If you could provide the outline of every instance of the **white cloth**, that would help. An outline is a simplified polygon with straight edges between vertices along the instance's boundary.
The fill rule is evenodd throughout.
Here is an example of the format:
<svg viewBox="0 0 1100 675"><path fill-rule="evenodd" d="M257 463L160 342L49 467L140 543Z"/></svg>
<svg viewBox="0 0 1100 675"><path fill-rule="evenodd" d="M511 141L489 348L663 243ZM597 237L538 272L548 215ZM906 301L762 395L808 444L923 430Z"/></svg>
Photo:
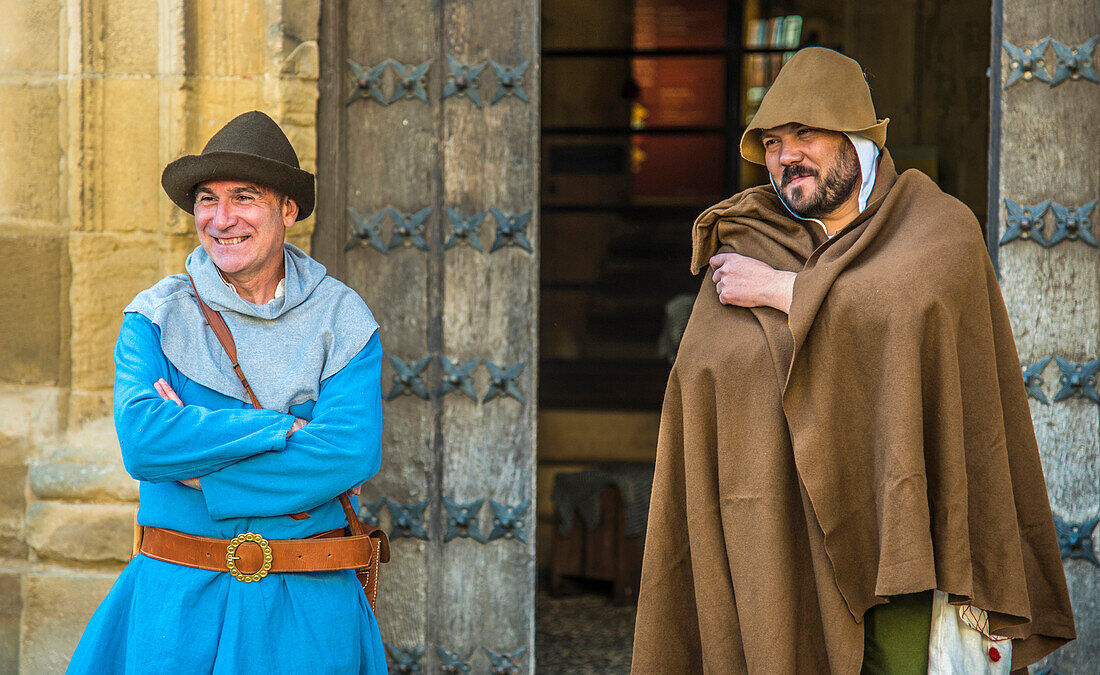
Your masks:
<svg viewBox="0 0 1100 675"><path fill-rule="evenodd" d="M285 296L285 275L278 283L273 296L275 297L263 304L269 304ZM235 287L222 276L222 281L238 298L240 296Z"/></svg>
<svg viewBox="0 0 1100 675"><path fill-rule="evenodd" d="M862 182L858 199L858 206L860 213L865 209L877 176L877 165L880 152L874 142L867 138L850 132L844 132L854 145L861 166Z"/></svg>
<svg viewBox="0 0 1100 675"><path fill-rule="evenodd" d="M947 594L935 589L933 596L932 621L930 633L928 675L1008 675L1011 671L1011 640L1004 638L995 639L988 634L988 619L985 611L966 605L958 606L949 604Z"/></svg>

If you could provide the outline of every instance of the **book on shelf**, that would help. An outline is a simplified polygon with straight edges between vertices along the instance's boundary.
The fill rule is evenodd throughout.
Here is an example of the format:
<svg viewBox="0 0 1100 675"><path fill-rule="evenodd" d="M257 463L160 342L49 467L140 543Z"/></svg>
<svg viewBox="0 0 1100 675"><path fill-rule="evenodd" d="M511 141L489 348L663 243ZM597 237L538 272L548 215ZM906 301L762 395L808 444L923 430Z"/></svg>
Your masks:
<svg viewBox="0 0 1100 675"><path fill-rule="evenodd" d="M746 48L753 49L769 48L774 49L795 49L800 45L803 20L800 15L788 15L762 19L753 19L746 22L744 44Z"/></svg>
<svg viewBox="0 0 1100 675"><path fill-rule="evenodd" d="M745 47L750 48L761 48L767 46L766 33L767 27L766 25L767 21L763 19L754 19L746 22L745 27Z"/></svg>
<svg viewBox="0 0 1100 675"><path fill-rule="evenodd" d="M803 20L800 15L789 15L784 18L782 29L782 35L779 44L774 46L790 49L796 49L800 45Z"/></svg>

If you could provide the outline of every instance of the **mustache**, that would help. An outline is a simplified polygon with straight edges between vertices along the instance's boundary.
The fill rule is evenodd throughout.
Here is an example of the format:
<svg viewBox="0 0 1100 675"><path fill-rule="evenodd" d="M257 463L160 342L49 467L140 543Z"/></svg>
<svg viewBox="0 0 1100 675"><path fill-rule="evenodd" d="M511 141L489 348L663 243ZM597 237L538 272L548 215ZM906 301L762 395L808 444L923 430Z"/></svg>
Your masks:
<svg viewBox="0 0 1100 675"><path fill-rule="evenodd" d="M806 176L817 176L819 172L799 164L794 164L784 168L781 178L781 188L785 188L790 182L796 178Z"/></svg>

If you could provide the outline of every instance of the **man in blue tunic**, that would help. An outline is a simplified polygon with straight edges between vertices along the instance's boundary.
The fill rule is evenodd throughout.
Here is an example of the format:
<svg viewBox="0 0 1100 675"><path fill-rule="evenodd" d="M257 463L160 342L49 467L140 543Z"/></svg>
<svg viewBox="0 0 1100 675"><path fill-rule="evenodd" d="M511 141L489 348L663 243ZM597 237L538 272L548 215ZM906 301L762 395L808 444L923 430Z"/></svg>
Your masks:
<svg viewBox="0 0 1100 675"><path fill-rule="evenodd" d="M326 274L324 267L284 240L286 229L313 212L314 175L300 169L295 151L277 124L261 112L249 112L231 121L212 138L201 154L182 157L165 167L161 182L172 201L194 216L200 245L186 259L187 274L171 275L139 294L127 308L115 350L114 417L126 470L141 483L138 521L145 531L143 545L92 617L70 663L69 673L195 672L386 673L386 663L376 619L352 568L363 565L362 550L344 535L345 513L338 498L378 472L381 456L380 341L373 315L355 292ZM262 408L254 407L225 350L205 321L194 292L225 320L236 344L240 366Z"/></svg>

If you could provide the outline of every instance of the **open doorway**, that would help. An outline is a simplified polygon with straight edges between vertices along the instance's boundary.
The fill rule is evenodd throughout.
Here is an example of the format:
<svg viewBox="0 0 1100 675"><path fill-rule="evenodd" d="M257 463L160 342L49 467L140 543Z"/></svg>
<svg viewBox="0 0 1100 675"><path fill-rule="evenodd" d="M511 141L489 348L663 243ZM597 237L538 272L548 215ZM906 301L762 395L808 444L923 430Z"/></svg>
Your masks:
<svg viewBox="0 0 1100 675"><path fill-rule="evenodd" d="M584 635L583 643L559 644L575 665L590 664L594 672L618 672L629 667L629 632L633 629L630 580L624 597L622 576L632 574L635 551L617 541L638 517L630 487L619 491L618 525L601 520L612 497L601 493L582 505L584 489L598 489L601 480L575 481L568 489L572 543L568 542L553 498L556 482L563 497L563 477L596 470L636 478L655 458L661 399L678 337L702 279L689 274L692 221L704 208L747 187L767 182L763 169L738 158L740 134L784 62L795 49L813 44L833 48L857 59L866 71L879 117L892 117L887 144L899 170L918 167L985 220L987 183L989 8L988 1L904 0L892 3L862 3L855 0L542 0L541 276L538 498L539 635ZM554 666L558 655L539 650L540 672L582 672ZM554 591L585 591L590 594L552 601ZM588 626L561 626L587 620Z"/></svg>

